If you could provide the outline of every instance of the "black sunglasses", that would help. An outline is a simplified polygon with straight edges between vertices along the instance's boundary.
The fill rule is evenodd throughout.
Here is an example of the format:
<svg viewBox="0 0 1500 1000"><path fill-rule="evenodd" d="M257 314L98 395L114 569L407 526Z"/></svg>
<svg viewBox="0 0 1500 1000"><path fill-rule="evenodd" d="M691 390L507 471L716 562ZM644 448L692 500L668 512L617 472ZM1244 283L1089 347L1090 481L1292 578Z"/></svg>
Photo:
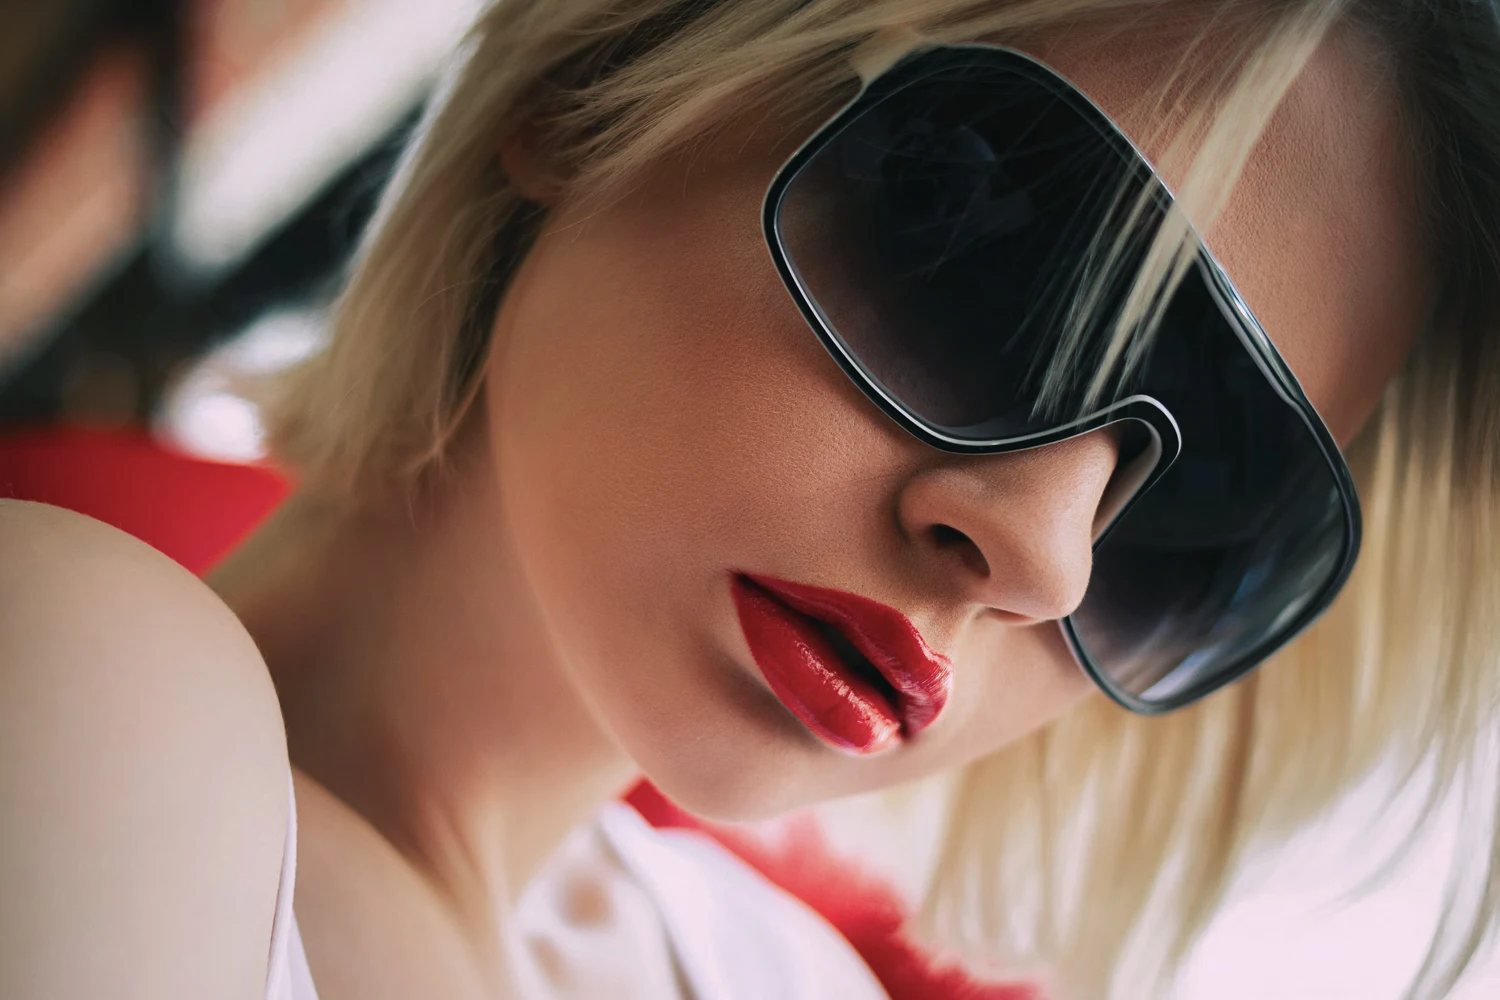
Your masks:
<svg viewBox="0 0 1500 1000"><path fill-rule="evenodd" d="M1096 539L1087 595L1062 626L1080 664L1111 697L1130 710L1154 715L1183 706L1247 674L1326 610L1351 570L1359 547L1360 515L1353 483L1335 442L1221 267L1201 244L1138 363L1121 370L1101 397L1093 384L1145 257L1173 203L1150 164L1104 113L1068 81L1022 52L975 44L921 49L875 79L783 165L765 197L764 226L772 257L793 298L830 354L870 400L919 440L950 453L991 454L1035 448L1113 425L1121 438L1121 462L1105 497L1107 523Z"/></svg>

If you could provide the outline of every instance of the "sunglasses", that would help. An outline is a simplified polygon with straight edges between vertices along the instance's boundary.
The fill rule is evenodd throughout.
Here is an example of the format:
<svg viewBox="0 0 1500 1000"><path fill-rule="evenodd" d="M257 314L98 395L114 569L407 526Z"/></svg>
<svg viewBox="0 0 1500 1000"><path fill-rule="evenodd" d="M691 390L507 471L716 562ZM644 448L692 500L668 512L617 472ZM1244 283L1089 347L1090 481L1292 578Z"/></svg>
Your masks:
<svg viewBox="0 0 1500 1000"><path fill-rule="evenodd" d="M1022 52L973 44L922 49L885 71L803 145L779 171L764 200L764 227L773 260L794 300L830 354L866 396L905 430L932 447L959 454L1000 454L1045 446L1110 426L1122 453L1104 499L1088 591L1062 627L1078 662L1109 696L1132 711L1154 715L1182 707L1247 674L1326 610L1351 570L1359 547L1360 513L1352 480L1335 442L1220 265L1196 238L1181 281L1153 314L1159 320L1135 364L1115 367L1102 394L1097 379L1121 324L1139 313L1130 294L1173 204L1170 192L1118 127L1072 84Z"/></svg>

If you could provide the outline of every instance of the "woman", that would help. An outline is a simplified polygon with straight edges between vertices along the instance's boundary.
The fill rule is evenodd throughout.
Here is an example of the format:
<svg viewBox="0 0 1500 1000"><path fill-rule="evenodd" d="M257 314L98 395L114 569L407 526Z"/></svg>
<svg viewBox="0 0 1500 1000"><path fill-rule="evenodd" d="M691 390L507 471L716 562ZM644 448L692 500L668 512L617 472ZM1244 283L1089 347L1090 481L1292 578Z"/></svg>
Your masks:
<svg viewBox="0 0 1500 1000"><path fill-rule="evenodd" d="M1495 701L1500 202L1500 32L1492 5L1472 0L1016 0L504 0L485 13L397 177L335 313L330 348L284 387L272 430L301 492L204 587L102 527L42 508L3 509L4 733L6 996L259 996L271 987L310 997L313 984L285 972L303 941L317 996L881 995L847 947L770 890L747 888L727 857L663 863L703 892L673 894L630 865L661 845L606 803L643 774L686 809L718 821L762 818L861 792L945 779L951 795L925 911L942 941L1045 974L1057 996L1142 996L1189 946L1245 850L1301 826L1379 763L1437 761L1438 789L1485 777L1475 754ZM1421 985L1441 994L1492 923L1500 890L1487 861L1452 905ZM568 920L668 930L518 947L516 902L539 884L555 888ZM1472 816L1476 853L1486 859L1495 819ZM1332 610L1262 671L1251 672L1341 595ZM778 987L732 993L776 967ZM295 821L296 931L288 918Z"/></svg>

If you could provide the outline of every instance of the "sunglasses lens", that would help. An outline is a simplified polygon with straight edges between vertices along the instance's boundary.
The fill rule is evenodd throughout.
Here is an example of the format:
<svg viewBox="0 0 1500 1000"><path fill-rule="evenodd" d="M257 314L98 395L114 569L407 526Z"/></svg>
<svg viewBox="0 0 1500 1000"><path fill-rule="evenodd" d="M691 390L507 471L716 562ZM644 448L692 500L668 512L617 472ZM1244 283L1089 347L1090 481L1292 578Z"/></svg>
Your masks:
<svg viewBox="0 0 1500 1000"><path fill-rule="evenodd" d="M958 441L994 441L1058 423L1033 411L1055 342L1077 304L1087 262L1103 234L1120 231L1120 219L1154 177L1138 168L1063 96L1022 73L963 67L897 92L850 121L803 166L784 192L776 222L786 259L833 337L887 397L919 421ZM1103 321L1086 328L1080 354L1087 358L1110 331ZM1054 399L1061 409L1076 404L1068 386ZM1110 315L1109 303L1094 313Z"/></svg>
<svg viewBox="0 0 1500 1000"><path fill-rule="evenodd" d="M1351 518L1332 464L1302 413L1282 398L1235 335L1215 329L1225 324L1221 310L1200 272L1192 273L1177 292L1151 352L1147 390L1174 415L1182 429L1181 452L1170 468L1130 507L1098 543L1088 592L1067 626L1081 653L1119 690L1151 708L1183 704L1255 666L1319 610L1345 569L1352 538Z"/></svg>
<svg viewBox="0 0 1500 1000"><path fill-rule="evenodd" d="M792 168L773 204L773 241L803 306L866 391L940 441L993 447L1056 427L1100 404L1085 397L1121 304L1166 207L1166 193L1142 159L1064 82L1022 57L998 51L933 59L843 117ZM1252 668L1322 609L1347 570L1358 531L1338 454L1315 429L1316 417L1278 390L1226 312L1206 267L1191 270L1176 293L1145 359L1116 393L1149 395L1171 413L1181 433L1181 452L1098 541L1089 591L1066 627L1079 655L1106 687L1132 707L1149 711L1179 706ZM1080 332L1048 408L1038 406L1065 330ZM1124 252L1102 268L1100 253ZM1100 272L1122 275L1100 287Z"/></svg>

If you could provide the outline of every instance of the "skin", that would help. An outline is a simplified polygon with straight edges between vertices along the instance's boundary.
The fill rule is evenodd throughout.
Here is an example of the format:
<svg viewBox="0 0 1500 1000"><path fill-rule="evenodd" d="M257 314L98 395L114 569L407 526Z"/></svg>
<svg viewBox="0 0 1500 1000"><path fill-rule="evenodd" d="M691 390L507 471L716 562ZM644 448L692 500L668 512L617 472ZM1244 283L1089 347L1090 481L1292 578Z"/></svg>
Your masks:
<svg viewBox="0 0 1500 1000"><path fill-rule="evenodd" d="M503 995L503 958L494 943L512 900L561 837L643 772L686 807L721 819L758 817L951 769L1013 741L1096 693L1065 650L1055 622L1076 606L1087 584L1096 509L1115 468L1115 439L1103 432L1031 452L974 458L937 453L909 437L866 401L810 334L769 263L759 230L759 203L771 176L802 136L736 122L691 155L662 164L631 196L601 211L554 200L527 142L508 143L501 159L514 181L553 211L497 314L482 400L461 431L449 471L425 500L331 521L295 501L252 539L212 582L254 638L275 678L297 781L301 855L295 905L323 998ZM1324 47L1278 117L1209 241L1337 436L1346 441L1367 418L1426 316L1428 286L1389 79L1364 47L1347 40ZM919 739L879 756L854 759L818 742L770 693L744 644L727 585L737 569L860 593L900 609L956 667L949 708ZM1149 61L1124 62L1126 47L1071 40L1039 52L1139 137L1151 129L1135 110L1157 71Z"/></svg>
<svg viewBox="0 0 1500 1000"><path fill-rule="evenodd" d="M286 753L276 695L255 645L231 612L194 576L138 540L90 519L57 508L0 500L0 764L0 997L27 999L253 997L252 984L262 982L286 831Z"/></svg>

